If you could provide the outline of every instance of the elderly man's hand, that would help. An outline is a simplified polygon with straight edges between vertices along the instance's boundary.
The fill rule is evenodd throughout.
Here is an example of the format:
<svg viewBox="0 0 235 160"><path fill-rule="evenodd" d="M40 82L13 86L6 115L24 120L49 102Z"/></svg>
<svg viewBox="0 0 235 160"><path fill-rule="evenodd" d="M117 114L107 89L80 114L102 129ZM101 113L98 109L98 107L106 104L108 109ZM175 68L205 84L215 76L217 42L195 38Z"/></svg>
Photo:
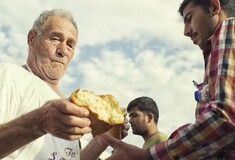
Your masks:
<svg viewBox="0 0 235 160"><path fill-rule="evenodd" d="M49 133L57 137L69 140L75 140L80 138L85 134L91 132L91 128L89 127L91 122L90 121L87 117L89 115L89 111L86 109L82 107L80 107L70 102L70 101L66 99L63 99L59 100L54 100L46 102L42 107L38 109L35 115L38 124L41 129L42 133L43 132Z"/></svg>

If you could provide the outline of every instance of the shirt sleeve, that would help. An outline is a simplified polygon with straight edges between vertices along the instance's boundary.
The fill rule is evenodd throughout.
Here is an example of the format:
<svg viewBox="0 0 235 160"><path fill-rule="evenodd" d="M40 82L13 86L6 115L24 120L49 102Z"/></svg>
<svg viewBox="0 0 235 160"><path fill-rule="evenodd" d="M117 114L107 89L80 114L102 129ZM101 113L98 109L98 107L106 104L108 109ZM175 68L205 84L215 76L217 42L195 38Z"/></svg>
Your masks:
<svg viewBox="0 0 235 160"><path fill-rule="evenodd" d="M206 103L198 103L196 111L196 120L195 124L189 124L179 128L173 133L167 141L158 145L151 147L148 151L150 155L151 159L169 160L172 159L206 159L217 156L235 144L234 140L235 134L235 36L235 26L234 19L230 19L218 25L216 30L212 38L212 50L208 59L208 63L206 67L204 81L209 85L210 100Z"/></svg>

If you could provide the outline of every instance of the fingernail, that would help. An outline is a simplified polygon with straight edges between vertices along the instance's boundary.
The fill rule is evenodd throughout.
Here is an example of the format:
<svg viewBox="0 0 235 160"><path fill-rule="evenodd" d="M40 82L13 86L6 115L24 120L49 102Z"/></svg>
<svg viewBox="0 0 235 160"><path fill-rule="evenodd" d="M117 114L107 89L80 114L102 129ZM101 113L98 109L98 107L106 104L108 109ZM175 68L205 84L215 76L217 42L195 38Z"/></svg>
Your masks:
<svg viewBox="0 0 235 160"><path fill-rule="evenodd" d="M84 111L84 116L88 116L89 115L89 111Z"/></svg>

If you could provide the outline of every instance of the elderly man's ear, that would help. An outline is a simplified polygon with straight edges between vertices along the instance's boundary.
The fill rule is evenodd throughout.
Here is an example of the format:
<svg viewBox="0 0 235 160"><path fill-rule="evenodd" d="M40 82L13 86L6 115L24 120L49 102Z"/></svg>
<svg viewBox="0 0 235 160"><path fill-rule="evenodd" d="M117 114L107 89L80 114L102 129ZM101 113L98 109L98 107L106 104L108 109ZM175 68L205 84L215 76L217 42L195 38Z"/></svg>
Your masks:
<svg viewBox="0 0 235 160"><path fill-rule="evenodd" d="M37 34L35 30L31 29L28 34L28 35L27 39L28 37L27 41L28 45L32 45L34 42L36 37L36 33Z"/></svg>

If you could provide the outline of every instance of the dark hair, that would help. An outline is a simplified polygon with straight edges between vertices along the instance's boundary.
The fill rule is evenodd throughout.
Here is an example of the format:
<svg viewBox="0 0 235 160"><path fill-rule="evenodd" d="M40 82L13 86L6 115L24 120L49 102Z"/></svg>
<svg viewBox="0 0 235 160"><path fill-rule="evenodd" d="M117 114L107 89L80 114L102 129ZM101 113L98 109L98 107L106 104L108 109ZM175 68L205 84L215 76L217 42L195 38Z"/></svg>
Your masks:
<svg viewBox="0 0 235 160"><path fill-rule="evenodd" d="M182 17L183 15L183 11L186 6L190 3L191 3L196 6L197 5L201 6L206 12L209 12L209 8L211 5L211 0L183 0L183 1L180 5L178 12L179 12ZM233 0L219 0L220 2L220 4L222 9L228 17L234 17L235 15L235 1Z"/></svg>
<svg viewBox="0 0 235 160"><path fill-rule="evenodd" d="M135 107L137 107L141 112L148 113L150 112L151 113L154 115L154 120L157 125L159 117L159 112L158 107L155 101L152 99L148 97L142 96L143 97L139 97L133 100L128 104L127 108L127 112L130 112L131 109Z"/></svg>

